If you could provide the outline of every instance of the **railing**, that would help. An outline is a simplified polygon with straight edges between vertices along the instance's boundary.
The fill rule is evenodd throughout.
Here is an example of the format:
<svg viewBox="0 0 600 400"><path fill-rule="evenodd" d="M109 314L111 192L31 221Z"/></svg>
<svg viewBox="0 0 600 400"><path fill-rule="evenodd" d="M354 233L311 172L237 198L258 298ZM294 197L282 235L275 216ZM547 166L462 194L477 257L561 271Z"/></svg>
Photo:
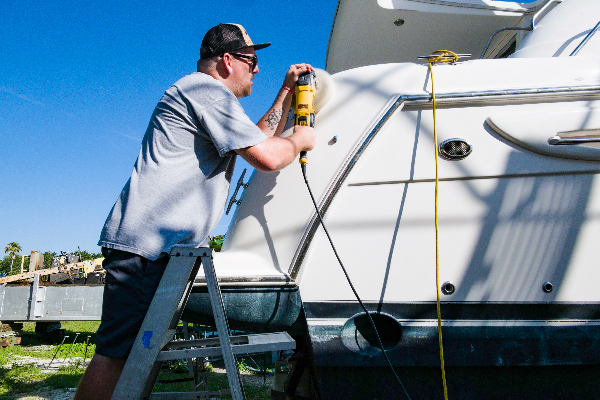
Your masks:
<svg viewBox="0 0 600 400"><path fill-rule="evenodd" d="M534 28L526 27L502 27L493 32L488 41L484 49L479 58L482 59L487 51L490 44L491 44L492 40L497 33L508 30L515 30L530 31Z"/></svg>
<svg viewBox="0 0 600 400"><path fill-rule="evenodd" d="M577 54L589 40L600 28L600 22L598 22L598 23L592 30L582 41L577 47L570 55L571 56L576 56Z"/></svg>
<svg viewBox="0 0 600 400"><path fill-rule="evenodd" d="M550 6L550 4L554 3L555 2L560 3L564 0L550 0L533 16L531 23L531 30L534 30L535 28L535 22L538 17Z"/></svg>

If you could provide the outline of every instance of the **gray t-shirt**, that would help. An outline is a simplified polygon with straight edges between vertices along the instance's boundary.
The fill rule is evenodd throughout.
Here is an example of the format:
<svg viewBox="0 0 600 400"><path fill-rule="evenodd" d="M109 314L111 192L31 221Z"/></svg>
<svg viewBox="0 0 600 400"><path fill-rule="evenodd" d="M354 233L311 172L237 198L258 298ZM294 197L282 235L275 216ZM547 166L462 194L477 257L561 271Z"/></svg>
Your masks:
<svg viewBox="0 0 600 400"><path fill-rule="evenodd" d="M232 150L259 144L267 138L247 116L234 94L221 82L203 73L194 73L181 79L166 91L156 107L142 142L141 149L129 180L124 187L105 223L98 245L130 252L154 260L176 245L197 246L203 242L218 223L225 207L236 155Z"/></svg>

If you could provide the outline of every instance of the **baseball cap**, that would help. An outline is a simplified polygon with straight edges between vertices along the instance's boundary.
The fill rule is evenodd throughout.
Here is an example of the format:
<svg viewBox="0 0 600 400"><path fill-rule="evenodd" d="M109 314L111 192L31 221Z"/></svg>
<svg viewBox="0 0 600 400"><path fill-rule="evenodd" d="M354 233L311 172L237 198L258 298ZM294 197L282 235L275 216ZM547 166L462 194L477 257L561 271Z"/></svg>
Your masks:
<svg viewBox="0 0 600 400"><path fill-rule="evenodd" d="M258 44L254 44L244 28L238 24L228 23L226 24L220 24L210 29L203 38L200 50L200 58L205 59L220 55L247 47L252 47L257 50L271 46L270 42Z"/></svg>

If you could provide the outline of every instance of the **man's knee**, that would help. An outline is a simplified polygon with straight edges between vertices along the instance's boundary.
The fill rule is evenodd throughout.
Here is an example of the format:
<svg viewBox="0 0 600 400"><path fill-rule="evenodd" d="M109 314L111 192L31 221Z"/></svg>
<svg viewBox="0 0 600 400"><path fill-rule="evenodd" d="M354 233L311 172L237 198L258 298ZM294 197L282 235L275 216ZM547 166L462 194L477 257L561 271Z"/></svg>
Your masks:
<svg viewBox="0 0 600 400"><path fill-rule="evenodd" d="M99 354L95 354L87 368L79 384L74 400L110 400L126 361L126 358L116 358L104 356Z"/></svg>
<svg viewBox="0 0 600 400"><path fill-rule="evenodd" d="M106 370L107 371L113 371L118 368L119 374L123 367L126 361L126 358L109 357L96 353L90 362L88 368L94 366L93 368L96 368L102 371Z"/></svg>

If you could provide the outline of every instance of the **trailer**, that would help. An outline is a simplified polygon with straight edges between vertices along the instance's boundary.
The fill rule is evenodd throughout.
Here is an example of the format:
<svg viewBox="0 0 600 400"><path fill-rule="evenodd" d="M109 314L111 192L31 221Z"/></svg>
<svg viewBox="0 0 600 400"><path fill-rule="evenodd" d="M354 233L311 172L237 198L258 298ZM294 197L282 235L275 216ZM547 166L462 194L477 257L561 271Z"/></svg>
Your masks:
<svg viewBox="0 0 600 400"><path fill-rule="evenodd" d="M50 322L55 322L77 320L100 320L102 304L104 271L101 266L103 257L91 260L66 264L55 264L50 268L8 276L0 278L0 321L7 322L35 322L39 321Z"/></svg>

